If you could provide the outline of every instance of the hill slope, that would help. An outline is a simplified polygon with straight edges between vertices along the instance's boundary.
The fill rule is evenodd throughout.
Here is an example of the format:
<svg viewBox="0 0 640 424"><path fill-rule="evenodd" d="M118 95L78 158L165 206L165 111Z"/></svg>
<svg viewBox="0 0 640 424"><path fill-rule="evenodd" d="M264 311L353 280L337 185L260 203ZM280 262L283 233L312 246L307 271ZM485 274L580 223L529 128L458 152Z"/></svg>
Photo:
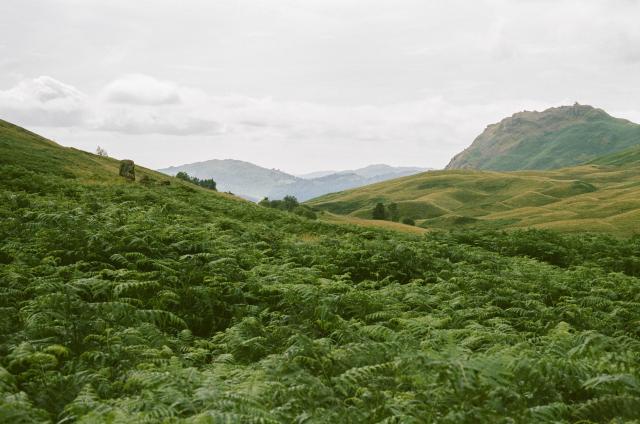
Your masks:
<svg viewBox="0 0 640 424"><path fill-rule="evenodd" d="M640 144L640 125L621 119L613 118L602 110L588 106L575 104L574 106L565 106L548 109L542 112L520 112L496 124L490 125L473 142L470 146L451 160L445 169L475 169L504 171L553 169L571 166L586 162L600 156L619 151Z"/></svg>
<svg viewBox="0 0 640 424"><path fill-rule="evenodd" d="M407 175L413 175L425 169L414 167L393 167L388 165L378 164L351 171L327 172L312 173L313 178L304 178L291 175L278 170L264 168L245 161L225 159L227 160L212 160L162 169L159 171L170 175L174 175L181 171L202 179L212 178L217 182L219 191L230 191L243 197L255 201L267 197L271 199L280 199L287 195L292 195L303 201L328 193L358 187Z"/></svg>
<svg viewBox="0 0 640 424"><path fill-rule="evenodd" d="M334 213L349 215L362 218L371 218L375 203L397 203L400 215L410 217L426 228L456 228L460 227L501 228L528 227L550 228L562 231L595 231L621 235L640 234L640 160L636 162L630 161L630 155L625 154L626 164L622 167L588 165L552 171L525 171L505 173L489 171L458 170L434 171L343 192L326 195L308 202L311 206ZM614 161L614 157L609 159L602 161Z"/></svg>
<svg viewBox="0 0 640 424"><path fill-rule="evenodd" d="M635 419L640 405L640 335L636 321L640 310L640 241L540 232L406 235L390 231L323 224L217 193L138 167L137 173L148 177L131 183L117 176L117 161L62 147L0 121L0 422L13 423L195 423L548 422L621 422Z"/></svg>
<svg viewBox="0 0 640 424"><path fill-rule="evenodd" d="M599 157L589 162L589 164L597 165L612 166L638 166L640 163L640 145L639 145L622 151Z"/></svg>

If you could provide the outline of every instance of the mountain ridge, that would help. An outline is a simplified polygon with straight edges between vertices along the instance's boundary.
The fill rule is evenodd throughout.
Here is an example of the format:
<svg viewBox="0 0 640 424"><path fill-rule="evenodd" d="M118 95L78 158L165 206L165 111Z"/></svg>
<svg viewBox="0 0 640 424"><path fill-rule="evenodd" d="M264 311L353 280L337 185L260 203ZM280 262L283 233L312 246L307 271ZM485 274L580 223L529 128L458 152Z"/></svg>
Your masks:
<svg viewBox="0 0 640 424"><path fill-rule="evenodd" d="M311 174L314 178L304 178L274 169L268 169L249 162L232 159L214 159L210 160L160 169L159 171L173 176L178 172L182 171L199 178L213 178L221 191L230 191L242 197L255 201L268 197L274 199L279 199L287 195L292 195L303 201L328 193L366 185L386 180L413 174L426 170L428 168L410 167L395 167L384 164L374 164L352 170L338 171L320 171Z"/></svg>

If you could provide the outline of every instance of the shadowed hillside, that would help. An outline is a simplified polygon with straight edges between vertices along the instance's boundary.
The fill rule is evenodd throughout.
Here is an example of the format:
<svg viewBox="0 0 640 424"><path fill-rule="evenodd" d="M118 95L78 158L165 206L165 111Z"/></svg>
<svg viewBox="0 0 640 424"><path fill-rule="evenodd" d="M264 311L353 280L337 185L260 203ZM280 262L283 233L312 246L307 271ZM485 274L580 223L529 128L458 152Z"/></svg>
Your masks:
<svg viewBox="0 0 640 424"><path fill-rule="evenodd" d="M542 112L520 112L495 124L490 125L473 142L470 146L451 160L445 169L474 169L503 171L522 170L537 170L561 168L575 165L586 162L600 156L620 151L640 143L640 125L621 119L613 118L602 110L577 103L573 106L565 106L548 109Z"/></svg>

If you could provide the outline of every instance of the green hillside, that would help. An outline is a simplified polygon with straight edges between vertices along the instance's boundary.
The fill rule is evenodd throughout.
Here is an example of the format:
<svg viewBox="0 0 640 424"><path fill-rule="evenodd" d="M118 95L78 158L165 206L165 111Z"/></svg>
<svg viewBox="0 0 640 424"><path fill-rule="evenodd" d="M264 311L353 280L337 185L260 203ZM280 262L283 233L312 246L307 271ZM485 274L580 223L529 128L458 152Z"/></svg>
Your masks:
<svg viewBox="0 0 640 424"><path fill-rule="evenodd" d="M451 160L445 169L473 169L502 171L555 169L581 164L600 156L619 151L640 144L640 125L621 119L613 118L602 110L588 106L575 104L574 106L566 106L548 109L542 112L520 112L496 124L490 125L473 142L470 146Z"/></svg>
<svg viewBox="0 0 640 424"><path fill-rule="evenodd" d="M138 167L135 182L118 177L118 161L59 146L15 126L0 122L0 423L469 423L632 422L640 418L640 238L620 239L594 234L564 235L548 231L400 233L394 230L329 224L270 209ZM589 183L547 184L541 176L539 201L563 192L584 192ZM475 196L471 189L465 196L458 193L439 209ZM471 172L433 173L444 178L465 179ZM428 176L418 177L434 187L451 183Z"/></svg>
<svg viewBox="0 0 640 424"><path fill-rule="evenodd" d="M640 146L634 146L634 147L618 152L608 155L597 158L589 162L589 164L611 166L636 166L640 165Z"/></svg>
<svg viewBox="0 0 640 424"><path fill-rule="evenodd" d="M456 170L430 172L324 196L307 203L313 207L330 212L362 218L371 218L374 206L379 202L386 204L396 203L401 216L412 218L417 224L426 228L454 229L459 228L479 228L492 229L526 227L546 228L566 232L587 231L608 233L623 236L640 234L640 161L633 161L633 154L624 154L625 167L614 167L594 164L552 171L527 171L503 173L488 171ZM617 161L616 156L601 159L609 164Z"/></svg>

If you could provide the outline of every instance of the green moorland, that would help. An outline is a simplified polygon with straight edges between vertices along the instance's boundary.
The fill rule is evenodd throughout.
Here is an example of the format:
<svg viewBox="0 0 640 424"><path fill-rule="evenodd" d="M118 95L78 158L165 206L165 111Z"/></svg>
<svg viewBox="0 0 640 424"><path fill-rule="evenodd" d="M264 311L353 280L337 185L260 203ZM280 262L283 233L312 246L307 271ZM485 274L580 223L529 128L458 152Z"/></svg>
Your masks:
<svg viewBox="0 0 640 424"><path fill-rule="evenodd" d="M400 215L414 219L419 226L444 229L469 228L497 229L504 228L533 227L573 232L592 231L624 236L640 234L640 156L638 147L600 158L587 165L550 171L524 171L503 173L491 171L457 170L434 171L323 196L309 201L309 205L329 212L361 218L371 218L373 209L377 203L396 203Z"/></svg>
<svg viewBox="0 0 640 424"><path fill-rule="evenodd" d="M623 119L614 118L602 110L586 105L576 105L551 108L541 112L530 111L520 112L497 123L488 126L473 142L468 148L454 157L447 166L447 169L476 169L502 171L555 169L577 165L601 156L620 151L640 143L640 125Z"/></svg>
<svg viewBox="0 0 640 424"><path fill-rule="evenodd" d="M592 164L611 166L636 166L640 165L640 145L639 145L623 150L623 151L600 157L596 158L588 163Z"/></svg>
<svg viewBox="0 0 640 424"><path fill-rule="evenodd" d="M409 234L382 229L330 224L253 204L138 167L135 183L118 177L118 162L54 144L2 121L0 133L0 423L481 423L632 423L640 418L640 239L591 234L564 235L543 230L440 232Z"/></svg>

